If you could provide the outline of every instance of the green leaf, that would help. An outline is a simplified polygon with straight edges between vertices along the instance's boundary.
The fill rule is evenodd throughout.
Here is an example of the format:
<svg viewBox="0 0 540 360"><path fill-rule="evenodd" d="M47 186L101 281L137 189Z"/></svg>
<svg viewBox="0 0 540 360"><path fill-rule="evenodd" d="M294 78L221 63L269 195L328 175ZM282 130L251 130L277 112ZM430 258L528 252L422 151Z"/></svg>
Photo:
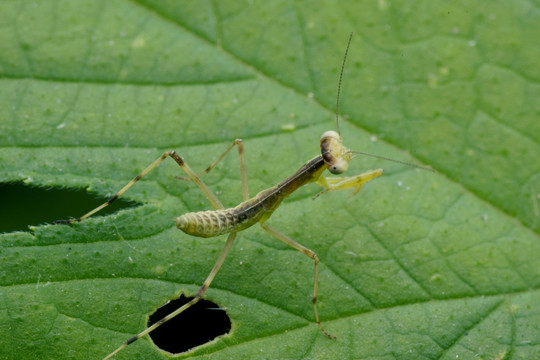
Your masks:
<svg viewBox="0 0 540 360"><path fill-rule="evenodd" d="M252 195L284 179L317 153L320 133L335 128L334 115L337 81L348 34L354 32L342 89L340 128L346 145L353 149L432 166L436 174L362 156L352 161L348 175L383 166L385 173L350 199L348 191L325 194L313 201L316 185L303 188L284 202L268 223L319 254L321 260L319 312L326 329L338 338L329 341L316 326L311 302L313 261L269 236L257 226L241 232L226 262L205 297L227 309L233 325L231 334L193 350L184 357L227 359L307 358L314 359L538 359L540 348L540 161L540 101L540 24L538 4L532 1L347 1L214 1L1 1L0 8L0 182L22 181L37 187L84 188L97 195L109 197L166 150L176 149L196 171L204 169L237 137L245 140L249 182ZM194 295L213 266L225 238L193 238L175 229L174 216L211 207L195 185L174 178L184 173L169 159L125 194L125 198L143 204L111 216L91 218L73 226L46 225L0 236L0 359L100 359L142 329L155 309L180 293ZM203 179L227 207L241 200L238 160L233 153ZM118 353L117 359L166 358L146 337ZM48 204L27 204L47 212Z"/></svg>

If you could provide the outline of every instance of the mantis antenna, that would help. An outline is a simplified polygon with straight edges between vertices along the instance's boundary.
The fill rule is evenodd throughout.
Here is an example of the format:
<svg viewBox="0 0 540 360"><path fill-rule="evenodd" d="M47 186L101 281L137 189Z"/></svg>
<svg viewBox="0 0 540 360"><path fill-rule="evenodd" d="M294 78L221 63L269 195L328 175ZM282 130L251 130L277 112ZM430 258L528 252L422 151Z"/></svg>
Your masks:
<svg viewBox="0 0 540 360"><path fill-rule="evenodd" d="M382 156L364 152L354 151L350 151L354 154L370 156L371 157L380 159L393 162L412 167L417 168L423 170L430 171L436 173L437 171L431 168L431 167L419 165L407 162L394 159Z"/></svg>
<svg viewBox="0 0 540 360"><path fill-rule="evenodd" d="M353 34L351 31L348 41L341 68L338 84L336 103L336 126L338 134L340 134L339 123L339 105L340 93L342 81L343 74L347 57L351 42Z"/></svg>
<svg viewBox="0 0 540 360"><path fill-rule="evenodd" d="M340 73L338 84L336 102L336 111L335 115L337 132L341 135L339 127L339 104L341 88L343 75L348 53L353 35L351 31L348 41L343 60L341 68ZM418 165L411 163L403 161L397 160L382 156L363 152L353 151L351 152L355 154L364 155L376 158L393 162L412 167L433 172L437 171L427 166Z"/></svg>

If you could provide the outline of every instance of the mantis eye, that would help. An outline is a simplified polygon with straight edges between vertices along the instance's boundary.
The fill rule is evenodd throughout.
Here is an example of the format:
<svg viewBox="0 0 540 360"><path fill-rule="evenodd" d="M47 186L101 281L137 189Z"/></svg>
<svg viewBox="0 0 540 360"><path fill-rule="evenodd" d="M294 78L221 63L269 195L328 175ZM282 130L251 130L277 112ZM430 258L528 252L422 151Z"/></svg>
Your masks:
<svg viewBox="0 0 540 360"><path fill-rule="evenodd" d="M348 162L346 161L337 161L337 162L329 166L328 169L332 174L340 174L345 172L348 168Z"/></svg>

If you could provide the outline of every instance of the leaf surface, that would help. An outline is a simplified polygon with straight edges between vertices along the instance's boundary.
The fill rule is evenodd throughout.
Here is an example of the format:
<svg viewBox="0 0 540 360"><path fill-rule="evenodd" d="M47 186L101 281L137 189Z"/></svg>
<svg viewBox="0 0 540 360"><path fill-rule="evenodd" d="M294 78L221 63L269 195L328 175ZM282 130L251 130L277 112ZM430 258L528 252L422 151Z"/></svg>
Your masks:
<svg viewBox="0 0 540 360"><path fill-rule="evenodd" d="M366 157L352 160L348 175L383 166L385 173L351 199L347 192L329 193L311 201L318 190L315 184L302 188L285 201L268 223L319 254L321 260L319 310L324 326L339 339L330 342L316 327L311 302L313 263L309 258L277 241L256 226L240 233L230 255L205 296L228 310L233 326L231 334L183 355L204 359L250 358L373 359L537 359L540 352L540 195L539 51L540 23L538 4L532 1L501 2L390 1L336 3L328 1L217 2L133 1L3 1L0 11L0 182L22 181L37 187L84 188L101 197L111 196L164 152L174 148L197 172L210 164L236 138L244 138L251 195L284 179L318 153L318 139L324 131L335 128L334 114L337 81L348 34L354 32L342 89L340 130L348 148L432 166L437 175ZM142 204L111 216L91 218L73 226L31 224L33 231L0 234L0 359L101 358L145 327L146 319L160 305L181 293L193 296L212 267L225 241L221 238L193 238L175 229L174 216L211 207L196 185L176 179L183 171L169 158L124 195ZM237 155L232 153L203 179L227 207L242 200ZM117 359L159 359L167 357L144 338L121 352ZM28 204L47 212L47 204Z"/></svg>

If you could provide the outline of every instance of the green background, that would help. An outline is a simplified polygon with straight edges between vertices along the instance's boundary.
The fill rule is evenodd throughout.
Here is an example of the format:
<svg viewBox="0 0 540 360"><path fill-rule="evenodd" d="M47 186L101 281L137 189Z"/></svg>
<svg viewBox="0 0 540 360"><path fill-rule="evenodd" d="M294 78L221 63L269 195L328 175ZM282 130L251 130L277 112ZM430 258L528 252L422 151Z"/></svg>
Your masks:
<svg viewBox="0 0 540 360"><path fill-rule="evenodd" d="M269 236L257 226L242 232L206 297L227 309L234 327L231 334L184 356L205 359L345 359L540 359L540 121L540 3L536 1L183 1L4 1L0 2L0 182L22 182L42 188L82 188L102 197L111 195L166 150L176 149L195 170L202 170L236 138L244 138L251 194L284 179L317 153L320 133L335 128L334 115L337 80L349 32L354 32L342 92L340 127L347 147L434 167L436 174L366 157L353 160L348 175L381 166L386 172L351 199L348 192L330 193L311 201L318 188L312 185L300 190L281 206L268 223L318 253L321 259L319 310L324 326L339 339L327 340L314 323L311 300L313 261ZM169 159L124 196L143 205L105 217L95 217L71 227L46 225L32 227L32 231L0 234L0 359L100 359L145 326L146 319L157 307L180 293L194 294L213 265L225 239L190 237L174 228L174 216L211 207L195 185L175 179L182 171ZM232 154L203 179L228 207L241 200L238 159ZM118 359L160 359L166 357L144 338L119 354ZM47 212L48 203L28 203Z"/></svg>

